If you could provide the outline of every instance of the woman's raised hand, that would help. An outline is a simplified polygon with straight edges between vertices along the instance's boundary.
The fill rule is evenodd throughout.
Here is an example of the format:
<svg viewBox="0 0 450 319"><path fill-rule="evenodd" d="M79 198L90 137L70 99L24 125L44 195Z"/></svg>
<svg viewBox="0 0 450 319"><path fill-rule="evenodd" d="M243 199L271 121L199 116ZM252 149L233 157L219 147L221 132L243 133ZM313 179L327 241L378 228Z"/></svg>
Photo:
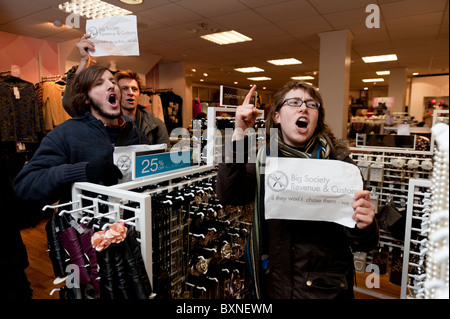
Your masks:
<svg viewBox="0 0 450 319"><path fill-rule="evenodd" d="M244 135L245 130L249 128L254 127L258 114L259 113L254 104L250 103L252 97L255 93L256 89L256 85L254 85L249 91L244 99L243 104L237 107L235 117L235 130L233 136L233 140L242 139Z"/></svg>

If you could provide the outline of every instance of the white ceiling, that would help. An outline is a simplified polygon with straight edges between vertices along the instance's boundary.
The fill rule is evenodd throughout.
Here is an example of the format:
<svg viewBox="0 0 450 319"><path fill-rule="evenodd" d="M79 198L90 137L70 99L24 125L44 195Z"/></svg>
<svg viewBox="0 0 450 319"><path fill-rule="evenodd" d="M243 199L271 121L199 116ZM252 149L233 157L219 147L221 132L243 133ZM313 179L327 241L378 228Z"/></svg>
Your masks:
<svg viewBox="0 0 450 319"><path fill-rule="evenodd" d="M233 81L238 81L240 87L246 87L252 83L246 79L249 75L234 71L234 67L257 66L263 68L266 72L251 75L272 77L271 81L260 82L259 87L264 85L270 90L276 90L294 75L310 75L319 70L320 39L318 33L349 28L353 35L350 89L358 90L366 86L360 79L377 77L375 71L406 67L409 75L418 71L420 75L449 73L449 0L219 0L146 0L140 5L126 5L117 0L105 0L110 3L125 8L137 15L141 56L129 59L146 59L158 55L162 57L161 62L186 61L187 74L196 83L204 72L208 73L204 83L233 85ZM55 42L60 42L77 39L84 33L85 21L82 17L81 29L57 28L50 23L56 20L64 21L68 15L55 7L64 0L0 0L0 31L18 34ZM201 39L199 35L212 33L214 29L224 31L232 29L251 37L254 41L222 46L217 45ZM368 15L365 11L367 4L378 4L381 14L381 27L377 29L367 29L365 22ZM395 53L400 60L393 62L364 64L362 56ZM301 65L279 67L268 64L267 59L294 57L302 61ZM385 82L375 87L386 86L390 77L384 76ZM190 72L191 67L197 69L196 73ZM318 85L318 74L313 82Z"/></svg>

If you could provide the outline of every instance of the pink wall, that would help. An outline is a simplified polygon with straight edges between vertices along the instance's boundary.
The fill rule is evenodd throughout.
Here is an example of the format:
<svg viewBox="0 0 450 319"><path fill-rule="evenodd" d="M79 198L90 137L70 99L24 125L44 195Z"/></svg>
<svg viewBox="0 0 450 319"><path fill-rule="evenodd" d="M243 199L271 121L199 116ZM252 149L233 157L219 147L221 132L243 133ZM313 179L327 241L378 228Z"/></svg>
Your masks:
<svg viewBox="0 0 450 319"><path fill-rule="evenodd" d="M20 78L35 84L40 81L39 60L39 52L41 52L42 60L42 68L43 76L49 76L59 74L58 46L57 43L47 41L0 31L0 71L11 70L11 65L18 65L20 68Z"/></svg>

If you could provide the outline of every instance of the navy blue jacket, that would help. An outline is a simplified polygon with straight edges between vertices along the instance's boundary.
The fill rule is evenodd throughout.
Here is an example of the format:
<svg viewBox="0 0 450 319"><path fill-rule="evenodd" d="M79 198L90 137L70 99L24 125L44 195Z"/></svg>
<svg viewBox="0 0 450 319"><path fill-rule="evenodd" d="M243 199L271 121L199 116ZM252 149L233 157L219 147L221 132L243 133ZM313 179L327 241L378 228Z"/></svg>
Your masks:
<svg viewBox="0 0 450 319"><path fill-rule="evenodd" d="M87 182L86 167L88 163L106 160L113 162L114 143L112 141L114 134L111 134L112 130L105 127L103 123L87 112L84 116L75 117L64 122L48 133L41 143L33 158L26 164L16 178L14 184L14 189L19 199L45 202L51 204L59 200L63 202L70 200L71 187L74 182ZM146 137L134 127L128 127L128 133L125 139L121 139L120 146L140 144L151 144Z"/></svg>

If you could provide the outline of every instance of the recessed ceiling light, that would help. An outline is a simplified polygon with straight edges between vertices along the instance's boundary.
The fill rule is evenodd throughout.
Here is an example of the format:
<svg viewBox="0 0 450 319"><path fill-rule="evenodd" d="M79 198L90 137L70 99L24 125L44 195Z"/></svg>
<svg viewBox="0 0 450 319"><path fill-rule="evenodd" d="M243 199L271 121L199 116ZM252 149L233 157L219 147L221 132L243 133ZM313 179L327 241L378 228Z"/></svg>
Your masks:
<svg viewBox="0 0 450 319"><path fill-rule="evenodd" d="M413 76L419 75L419 73L417 72L412 73Z"/></svg>
<svg viewBox="0 0 450 319"><path fill-rule="evenodd" d="M367 83L368 82L381 82L385 80L382 78L374 78L372 79L362 79L362 81Z"/></svg>
<svg viewBox="0 0 450 319"><path fill-rule="evenodd" d="M383 62L390 61L394 61L398 60L396 54L388 54L388 55L370 56L362 57L363 61L366 63Z"/></svg>
<svg viewBox="0 0 450 319"><path fill-rule="evenodd" d="M119 16L131 14L132 12L114 5L98 0L84 1L86 0L71 0L58 5L59 9L65 12L71 12L90 19L102 18L104 17Z"/></svg>
<svg viewBox="0 0 450 319"><path fill-rule="evenodd" d="M312 80L315 78L311 76L293 76L295 77L291 77L291 79L296 80Z"/></svg>
<svg viewBox="0 0 450 319"><path fill-rule="evenodd" d="M389 75L390 73L390 71L376 71L376 74L379 75Z"/></svg>
<svg viewBox="0 0 450 319"><path fill-rule="evenodd" d="M221 45L231 44L236 43L248 41L252 41L252 39L236 31L232 30L228 31L216 33L200 36L204 39L215 43Z"/></svg>
<svg viewBox="0 0 450 319"><path fill-rule="evenodd" d="M120 0L120 2L122 2L126 4L135 5L144 3L143 2L143 0Z"/></svg>
<svg viewBox="0 0 450 319"><path fill-rule="evenodd" d="M257 67L245 67L243 68L236 68L235 70L239 72L245 73L262 72L265 70Z"/></svg>
<svg viewBox="0 0 450 319"><path fill-rule="evenodd" d="M249 80L256 81L260 81L271 80L271 78L262 76L263 77L252 77L246 78Z"/></svg>
<svg viewBox="0 0 450 319"><path fill-rule="evenodd" d="M282 59L268 60L267 62L271 63L272 64L280 66L287 65L301 64L302 62L294 58L285 58L287 59Z"/></svg>

